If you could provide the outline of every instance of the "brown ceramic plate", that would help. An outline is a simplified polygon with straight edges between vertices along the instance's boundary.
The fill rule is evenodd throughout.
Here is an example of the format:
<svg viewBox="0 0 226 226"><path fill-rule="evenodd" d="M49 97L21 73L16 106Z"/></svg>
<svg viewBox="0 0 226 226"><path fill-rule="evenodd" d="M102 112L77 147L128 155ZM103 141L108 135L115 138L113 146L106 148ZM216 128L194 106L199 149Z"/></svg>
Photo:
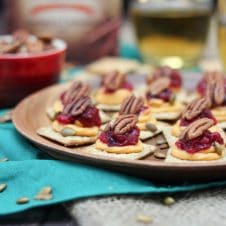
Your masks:
<svg viewBox="0 0 226 226"><path fill-rule="evenodd" d="M102 157L84 153L78 148L68 148L48 140L36 134L36 130L41 127L50 124L50 122L45 113L46 107L52 104L62 90L64 90L67 85L56 85L44 89L29 96L18 104L13 113L13 121L18 132L28 139L40 149L46 152L50 155L56 158L61 159L81 162L127 173L133 175L156 180L163 182L170 181L202 181L210 181L218 179L226 179L226 162L211 162L199 163L195 162L187 163L165 163L164 161L160 161L151 156L148 157L142 160L120 160L108 157ZM150 143L154 143L153 139Z"/></svg>

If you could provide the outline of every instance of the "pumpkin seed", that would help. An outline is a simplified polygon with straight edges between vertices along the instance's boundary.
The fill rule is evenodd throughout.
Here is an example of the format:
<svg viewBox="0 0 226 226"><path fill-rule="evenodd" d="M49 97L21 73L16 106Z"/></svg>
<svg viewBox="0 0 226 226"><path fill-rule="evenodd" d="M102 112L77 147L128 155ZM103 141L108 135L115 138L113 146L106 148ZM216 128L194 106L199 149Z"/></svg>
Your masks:
<svg viewBox="0 0 226 226"><path fill-rule="evenodd" d="M169 144L168 143L167 141L162 139L158 139L156 142L157 145L165 144Z"/></svg>
<svg viewBox="0 0 226 226"><path fill-rule="evenodd" d="M52 192L52 188L49 186L42 188L40 192L38 193L41 194L51 194Z"/></svg>
<svg viewBox="0 0 226 226"><path fill-rule="evenodd" d="M61 130L61 135L65 137L70 136L74 136L76 133L77 132L73 129L69 127L66 127Z"/></svg>
<svg viewBox="0 0 226 226"><path fill-rule="evenodd" d="M53 110L55 109L49 108L47 110L47 114L49 118L51 121L55 120L55 119L58 114L58 113Z"/></svg>
<svg viewBox="0 0 226 226"><path fill-rule="evenodd" d="M146 215L142 214L138 214L136 220L139 222L143 223L148 224L153 222L153 219L150 217Z"/></svg>
<svg viewBox="0 0 226 226"><path fill-rule="evenodd" d="M36 200L48 200L52 199L53 195L52 197L52 188L49 186L45 187L43 187L40 191L34 198Z"/></svg>
<svg viewBox="0 0 226 226"><path fill-rule="evenodd" d="M170 104L173 105L176 99L176 95L174 94L172 94L169 101Z"/></svg>
<svg viewBox="0 0 226 226"><path fill-rule="evenodd" d="M155 132L159 129L155 126L155 125L151 123L147 123L146 126L147 129L154 133Z"/></svg>
<svg viewBox="0 0 226 226"><path fill-rule="evenodd" d="M9 159L5 157L6 158L2 158L1 157L0 162L4 162L9 161Z"/></svg>
<svg viewBox="0 0 226 226"><path fill-rule="evenodd" d="M154 157L158 158L159 159L165 159L166 157L166 153L164 153L160 151L155 151L154 153Z"/></svg>
<svg viewBox="0 0 226 226"><path fill-rule="evenodd" d="M0 184L0 193L4 191L7 187L7 184Z"/></svg>
<svg viewBox="0 0 226 226"><path fill-rule="evenodd" d="M53 195L52 197L52 194L41 194L41 193L37 195L33 198L36 200L48 200L52 199Z"/></svg>
<svg viewBox="0 0 226 226"><path fill-rule="evenodd" d="M168 143L163 144L159 145L160 150L161 149L164 149L169 148L169 147Z"/></svg>
<svg viewBox="0 0 226 226"><path fill-rule="evenodd" d="M216 142L214 143L214 147L216 151L219 155L222 155L223 149L224 151L224 146L219 144Z"/></svg>
<svg viewBox="0 0 226 226"><path fill-rule="evenodd" d="M12 111L8 111L10 112L6 112L4 115L0 116L0 123L3 123L8 122L12 120Z"/></svg>
<svg viewBox="0 0 226 226"><path fill-rule="evenodd" d="M25 204L29 202L29 198L25 197L20 197L22 198L17 199L16 203L19 204Z"/></svg>
<svg viewBox="0 0 226 226"><path fill-rule="evenodd" d="M169 197L165 197L165 199L163 201L165 205L169 206L174 204L175 203L175 199L173 197L167 196Z"/></svg>

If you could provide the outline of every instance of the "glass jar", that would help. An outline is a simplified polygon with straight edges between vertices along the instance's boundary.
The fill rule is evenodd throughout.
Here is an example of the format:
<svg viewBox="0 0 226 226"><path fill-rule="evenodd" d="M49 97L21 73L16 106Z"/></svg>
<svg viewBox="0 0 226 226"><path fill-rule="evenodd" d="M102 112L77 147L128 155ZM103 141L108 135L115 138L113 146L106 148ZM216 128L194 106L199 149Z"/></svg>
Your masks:
<svg viewBox="0 0 226 226"><path fill-rule="evenodd" d="M154 0L138 0L133 2L131 13L133 22L134 25L139 49L144 61L156 65L167 65L174 68L178 68L195 65L200 57L204 48L208 34L210 24L210 20L213 10L214 1L212 0Z"/></svg>

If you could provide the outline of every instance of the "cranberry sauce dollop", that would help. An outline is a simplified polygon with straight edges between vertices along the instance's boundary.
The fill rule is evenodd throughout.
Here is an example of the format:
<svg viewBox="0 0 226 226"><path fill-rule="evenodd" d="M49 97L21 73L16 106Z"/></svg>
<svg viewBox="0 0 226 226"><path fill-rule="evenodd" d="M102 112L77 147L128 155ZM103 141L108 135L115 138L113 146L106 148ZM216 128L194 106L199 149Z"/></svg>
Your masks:
<svg viewBox="0 0 226 226"><path fill-rule="evenodd" d="M205 95L207 83L205 78L202 78L198 83L196 87L196 91L202 96L203 96ZM226 94L226 78L224 81L224 88ZM225 103L226 105L226 100Z"/></svg>
<svg viewBox="0 0 226 226"><path fill-rule="evenodd" d="M58 115L56 119L59 123L64 124L73 124L76 120L80 122L84 127L91 127L98 126L98 128L101 124L101 120L99 115L99 111L96 107L92 106L88 106L85 111L81 114L75 117L69 114L62 114L62 113Z"/></svg>
<svg viewBox="0 0 226 226"><path fill-rule="evenodd" d="M138 143L140 131L138 127L134 127L133 129L126 133L122 135L115 134L114 132L110 130L108 131L103 131L100 135L99 137L100 141L106 144L111 147L114 146L122 146L135 145Z"/></svg>
<svg viewBox="0 0 226 226"><path fill-rule="evenodd" d="M206 109L197 116L190 120L184 119L186 118L181 118L180 122L180 126L187 126L191 123L197 120L197 119L206 118L212 119L214 122L215 125L217 122L216 118L213 115L209 109Z"/></svg>
<svg viewBox="0 0 226 226"><path fill-rule="evenodd" d="M170 88L175 89L179 89L181 87L182 83L181 75L179 71L172 69L167 67L167 72L165 75L164 70L163 68L162 76L167 76L169 77L171 81L170 86ZM161 75L158 73L154 73L151 80L152 81L160 77Z"/></svg>
<svg viewBox="0 0 226 226"><path fill-rule="evenodd" d="M176 147L187 152L191 154L195 153L199 151L208 149L212 146L214 142L216 142L222 145L224 142L221 136L218 132L211 132L208 130L207 130L200 136L196 138L191 140L183 139L178 140L175 144L176 144Z"/></svg>
<svg viewBox="0 0 226 226"><path fill-rule="evenodd" d="M134 90L133 89L133 85L128 81L124 81L119 88L120 89L126 89L130 91ZM107 93L111 93L115 92L115 90L111 90L111 89L104 88L104 92Z"/></svg>
<svg viewBox="0 0 226 226"><path fill-rule="evenodd" d="M156 95L152 95L149 91L148 93L147 91L146 98L150 100L151 99L153 99L158 98L156 99L161 99L165 102L169 102L170 99L172 94L173 94L171 90L170 89L166 89L164 90L160 93Z"/></svg>

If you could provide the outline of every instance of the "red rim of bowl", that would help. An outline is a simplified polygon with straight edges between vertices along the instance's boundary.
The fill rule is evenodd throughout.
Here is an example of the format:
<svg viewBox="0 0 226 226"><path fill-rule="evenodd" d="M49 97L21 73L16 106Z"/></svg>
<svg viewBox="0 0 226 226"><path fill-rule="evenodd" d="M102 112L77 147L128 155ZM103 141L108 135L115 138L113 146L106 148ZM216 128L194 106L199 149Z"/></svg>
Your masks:
<svg viewBox="0 0 226 226"><path fill-rule="evenodd" d="M53 42L53 46L56 47L52 50L42 51L44 52L39 53L29 54L25 53L13 54L0 54L0 60L5 59L26 59L31 58L44 57L56 54L63 52L65 52L67 48L67 46L66 42L61 39L54 39ZM1 35L0 38L1 40L1 37L11 37L8 35Z"/></svg>

